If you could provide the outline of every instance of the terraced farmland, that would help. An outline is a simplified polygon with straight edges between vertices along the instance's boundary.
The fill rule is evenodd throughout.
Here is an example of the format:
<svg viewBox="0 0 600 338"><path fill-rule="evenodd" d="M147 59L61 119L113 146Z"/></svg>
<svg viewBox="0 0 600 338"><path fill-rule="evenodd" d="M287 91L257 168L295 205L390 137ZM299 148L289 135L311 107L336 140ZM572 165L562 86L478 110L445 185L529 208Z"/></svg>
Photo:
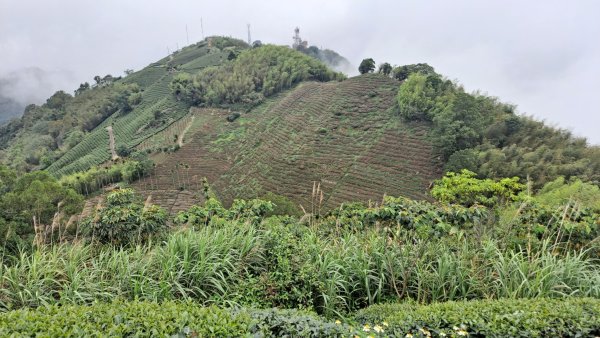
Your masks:
<svg viewBox="0 0 600 338"><path fill-rule="evenodd" d="M286 196L306 207L310 202L313 182L320 182L324 193L324 209L334 207L345 201L379 201L384 194L405 196L426 200L429 183L441 174L441 166L428 140L425 125L404 125L391 109L398 84L395 80L374 74L369 74L334 83L304 83L267 101L232 123L226 121L227 110L193 109L195 118L192 126L188 129L183 147L175 153L156 155L157 165L155 174L143 181L136 183L136 187L147 195L151 193L154 201L174 211L180 210L200 201L201 179L205 176L223 200L230 203L235 198L259 196L269 191Z"/></svg>
<svg viewBox="0 0 600 338"><path fill-rule="evenodd" d="M181 66L181 71L192 72L205 67L217 65L226 60L226 53L217 48L207 46L206 42L202 42L183 49L177 53L128 76L121 80L127 83L137 83L143 91L142 102L127 114L116 113L105 120L97 127L81 142L48 167L48 171L57 176L85 170L92 166L100 164L110 160L109 139L106 127L112 125L117 146L124 145L131 149L161 131L180 119L188 113L189 107L186 103L176 100L170 92L169 85L177 70L166 70L170 67ZM160 123L155 122L158 111L164 117Z"/></svg>

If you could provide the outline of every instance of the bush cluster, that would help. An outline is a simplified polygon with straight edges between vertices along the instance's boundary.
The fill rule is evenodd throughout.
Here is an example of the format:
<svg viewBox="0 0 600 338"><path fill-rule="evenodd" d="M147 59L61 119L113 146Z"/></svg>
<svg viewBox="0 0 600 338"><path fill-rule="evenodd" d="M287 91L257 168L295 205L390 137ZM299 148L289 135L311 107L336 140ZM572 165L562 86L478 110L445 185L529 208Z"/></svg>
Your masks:
<svg viewBox="0 0 600 338"><path fill-rule="evenodd" d="M461 336L484 337L591 337L600 335L600 300L587 298L555 299L545 299L510 299L449 302L426 305L420 305L413 303L404 303L376 305L360 311L355 317L357 321L364 324L385 322L388 326L387 335L401 337L409 336L416 337L456 337Z"/></svg>
<svg viewBox="0 0 600 338"><path fill-rule="evenodd" d="M99 303L89 306L79 306L73 305L41 307L34 310L23 309L0 314L0 336L75 337L98 337L102 336L119 337L232 337L243 336L249 332L250 319L247 315L239 314L235 315L226 310L213 307L201 307L190 302L186 303L166 302L162 303L142 302L133 301L131 302Z"/></svg>
<svg viewBox="0 0 600 338"><path fill-rule="evenodd" d="M295 310L205 307L191 302L151 302L143 301L96 303L90 306L64 305L45 306L34 309L23 309L0 314L0 336L74 337L89 336L117 336L226 337L252 336L257 337L458 337L464 336L485 337L587 337L600 335L600 301L596 299L582 298L571 299L493 300L450 302L427 305L420 305L412 302L375 305L357 313L354 318L340 320L326 319L309 312Z"/></svg>
<svg viewBox="0 0 600 338"><path fill-rule="evenodd" d="M262 47L245 50L229 62L219 67L210 67L193 76L186 73L181 73L175 76L170 86L174 95L184 98L195 104L205 104L214 105L239 103L254 104L260 102L264 98L286 89L303 80L329 81L344 78L341 74L331 71L322 63L306 55L286 47L267 45Z"/></svg>
<svg viewBox="0 0 600 338"><path fill-rule="evenodd" d="M88 195L98 191L104 187L115 183L122 182L131 183L149 174L150 170L154 167L154 162L147 157L146 154L138 154L134 158L115 163L110 166L105 168L99 167L93 167L88 170L67 175L61 177L59 182L64 186L72 189L83 195Z"/></svg>

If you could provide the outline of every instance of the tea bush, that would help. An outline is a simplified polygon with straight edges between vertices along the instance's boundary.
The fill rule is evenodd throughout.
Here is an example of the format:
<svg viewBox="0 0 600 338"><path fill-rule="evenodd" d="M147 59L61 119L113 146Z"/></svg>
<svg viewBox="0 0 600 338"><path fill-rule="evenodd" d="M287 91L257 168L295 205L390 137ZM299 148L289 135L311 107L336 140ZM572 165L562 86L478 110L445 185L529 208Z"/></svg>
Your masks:
<svg viewBox="0 0 600 338"><path fill-rule="evenodd" d="M363 324L386 322L388 335L400 337L440 337L444 336L505 337L591 337L600 335L600 300L587 298L551 299L517 299L485 300L439 303L427 305L420 305L413 303L405 303L376 305L358 312L354 319Z"/></svg>
<svg viewBox="0 0 600 338"><path fill-rule="evenodd" d="M202 307L192 303L182 303L170 302L158 303L133 301L131 302L99 303L89 306L79 306L73 305L41 307L36 309L23 309L0 314L0 336L72 337L97 336L124 337L128 336L145 337L171 336L176 337L213 337L217 336L226 337L242 336L249 332L250 318L243 314L233 314L226 310L213 307Z"/></svg>

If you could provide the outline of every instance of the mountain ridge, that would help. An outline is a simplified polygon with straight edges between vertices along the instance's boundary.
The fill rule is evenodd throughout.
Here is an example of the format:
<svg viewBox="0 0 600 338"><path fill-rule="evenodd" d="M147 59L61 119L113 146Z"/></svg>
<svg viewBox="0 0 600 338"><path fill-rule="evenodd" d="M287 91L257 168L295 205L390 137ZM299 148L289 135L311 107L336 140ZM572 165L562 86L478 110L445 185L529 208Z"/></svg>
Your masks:
<svg viewBox="0 0 600 338"><path fill-rule="evenodd" d="M57 177L72 176L93 167L106 168L112 164L107 127L112 127L118 155L127 161L130 153L147 156L158 165L153 169L136 173L133 186L175 212L202 200L204 178L219 197L229 203L236 198L251 198L273 193L305 207L315 203L312 193L313 184L318 184L324 195L320 205L329 209L348 201L378 201L385 194L400 195L418 199L429 199L428 187L446 171L466 168L477 172L483 177L531 177L536 188L559 176L580 177L586 181L597 182L600 174L600 151L562 131L547 127L543 123L515 114L513 107L483 95L465 93L462 87L438 74L427 63L393 68L382 63L378 71L344 79L299 52L289 48L269 45L251 47L242 41L223 37L211 37L185 48L124 77L96 76L94 85L82 84L74 97L62 92L55 93L44 105L30 107L22 118L0 128L0 139L4 140L0 155L4 162L25 170L45 169Z"/></svg>

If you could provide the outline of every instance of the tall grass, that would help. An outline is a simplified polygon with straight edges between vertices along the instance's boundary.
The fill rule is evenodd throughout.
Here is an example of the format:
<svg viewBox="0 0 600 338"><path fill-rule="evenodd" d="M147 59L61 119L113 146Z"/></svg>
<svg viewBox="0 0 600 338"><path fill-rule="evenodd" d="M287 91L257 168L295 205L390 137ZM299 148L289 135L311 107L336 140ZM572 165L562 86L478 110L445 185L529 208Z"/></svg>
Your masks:
<svg viewBox="0 0 600 338"><path fill-rule="evenodd" d="M253 269L258 271L263 260L261 248L257 245L260 238L255 229L249 228L240 231L231 226L223 229L208 228L198 231L189 230L175 233L165 242L159 245L151 244L130 249L120 249L108 247L98 249L94 247L80 244L63 244L29 253L24 252L14 259L13 264L3 266L0 272L0 306L5 309L37 306L54 303L68 303L83 304L98 300L108 301L116 298L150 300L185 299L189 298L208 303L218 297L225 299L239 279Z"/></svg>
<svg viewBox="0 0 600 338"><path fill-rule="evenodd" d="M88 246L80 244L60 244L30 253L23 252L0 269L0 308L9 309L59 303L87 304L97 300L108 301L116 298L146 300L192 299L204 304L211 303L227 304L246 302L268 306L299 306L312 307L319 312L330 316L339 315L380 302L411 298L422 303L468 299L557 297L575 296L600 297L600 268L582 252L556 254L550 240L536 252L505 250L495 240L417 240L409 236L391 239L374 230L357 233L346 232L336 235L324 235L318 228L274 222L256 227L242 222L230 222L220 226L208 226L198 230L183 230L171 234L166 241L128 249ZM301 290L307 294L287 304L285 295L299 282L308 287ZM249 281L259 281L251 296L258 299L247 299ZM274 243L285 241L286 252L274 252ZM276 297L278 303L267 303Z"/></svg>

